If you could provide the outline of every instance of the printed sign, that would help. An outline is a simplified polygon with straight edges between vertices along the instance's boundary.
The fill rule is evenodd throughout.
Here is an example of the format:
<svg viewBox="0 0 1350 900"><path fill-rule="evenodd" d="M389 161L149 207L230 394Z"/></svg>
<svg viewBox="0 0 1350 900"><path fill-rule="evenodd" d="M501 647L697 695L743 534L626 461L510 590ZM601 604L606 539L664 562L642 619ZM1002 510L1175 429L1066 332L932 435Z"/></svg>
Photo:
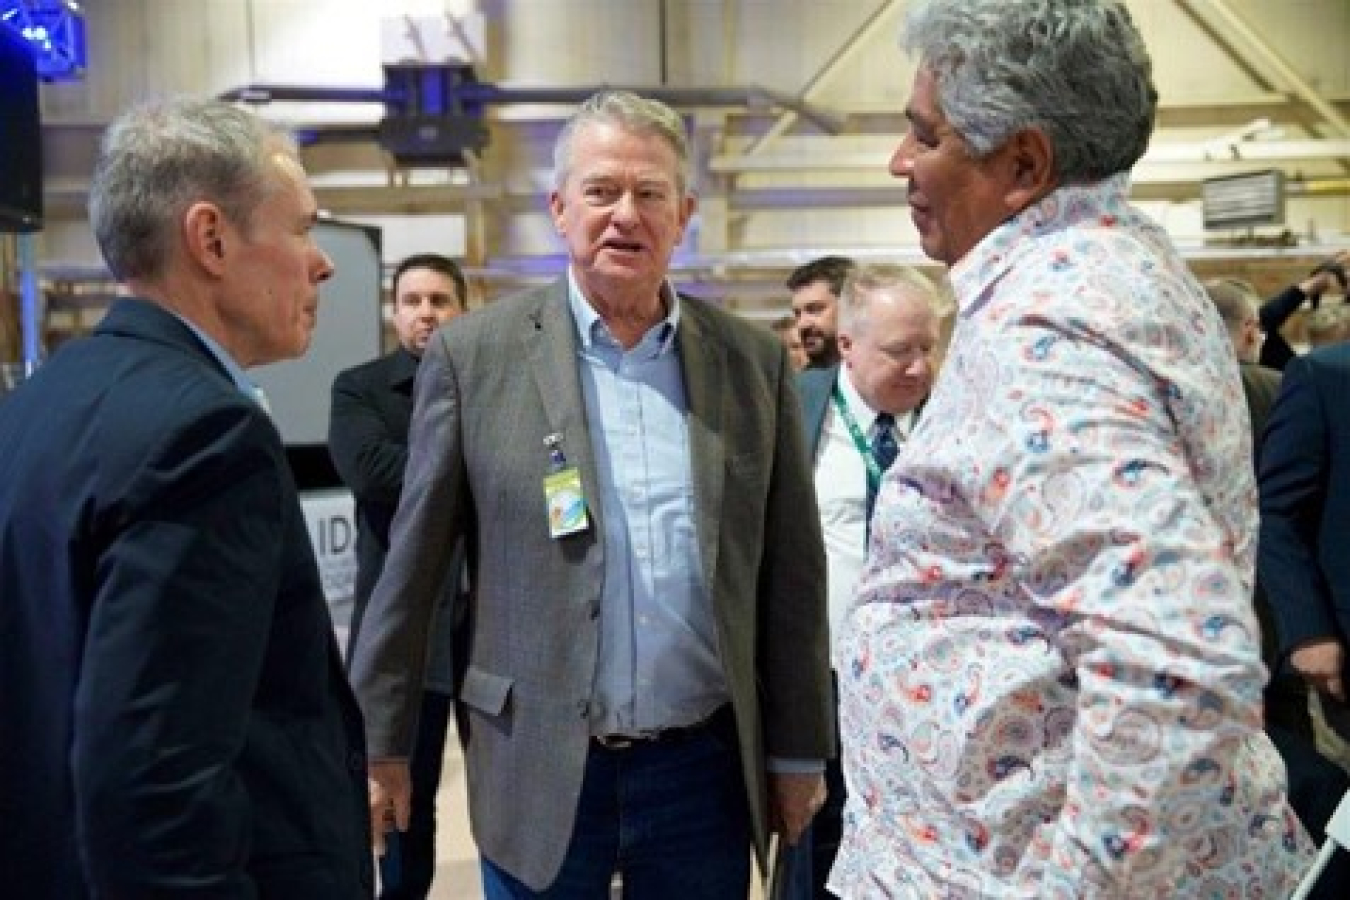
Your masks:
<svg viewBox="0 0 1350 900"><path fill-rule="evenodd" d="M326 489L300 493L301 504L318 565L323 588L340 646L345 648L353 601L357 566L355 547L357 530L354 501L350 491L343 489Z"/></svg>

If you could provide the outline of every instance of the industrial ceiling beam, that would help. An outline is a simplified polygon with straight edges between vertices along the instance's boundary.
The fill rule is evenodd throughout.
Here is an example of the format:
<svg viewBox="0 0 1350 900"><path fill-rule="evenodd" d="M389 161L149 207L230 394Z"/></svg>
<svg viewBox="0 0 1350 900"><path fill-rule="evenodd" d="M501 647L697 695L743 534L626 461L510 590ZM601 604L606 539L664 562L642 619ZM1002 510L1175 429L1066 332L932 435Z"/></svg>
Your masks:
<svg viewBox="0 0 1350 900"><path fill-rule="evenodd" d="M816 74L809 80L797 98L799 104L807 106L857 52L860 47L864 46L887 20L887 15L898 9L898 0L885 0L862 23ZM758 153L782 136L794 125L799 117L799 112L788 106L788 111L782 114L770 129L746 151L749 155Z"/></svg>
<svg viewBox="0 0 1350 900"><path fill-rule="evenodd" d="M1260 36L1245 19L1224 0L1204 0L1204 4L1224 25L1227 33L1237 35L1255 55L1264 68L1276 75L1277 83L1287 87L1319 114L1337 136L1350 139L1350 122L1300 74L1294 68L1269 42ZM1200 0L1177 0L1179 5L1190 8L1194 13Z"/></svg>

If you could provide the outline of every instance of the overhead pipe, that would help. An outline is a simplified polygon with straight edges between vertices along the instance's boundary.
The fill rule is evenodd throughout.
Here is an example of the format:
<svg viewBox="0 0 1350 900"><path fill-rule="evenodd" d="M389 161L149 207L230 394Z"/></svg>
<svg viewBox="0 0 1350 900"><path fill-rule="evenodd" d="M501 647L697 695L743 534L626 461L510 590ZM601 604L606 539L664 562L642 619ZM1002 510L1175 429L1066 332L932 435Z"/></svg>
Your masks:
<svg viewBox="0 0 1350 900"><path fill-rule="evenodd" d="M1179 164L1209 164L1243 162L1272 162L1350 157L1350 139L1256 141L1219 145L1211 141L1157 143L1151 146L1139 161L1138 165ZM716 173L807 171L842 171L859 170L877 173L884 172L891 150L832 152L826 145L816 149L802 148L790 154L754 157L739 153L714 155L709 161L709 170Z"/></svg>
<svg viewBox="0 0 1350 900"><path fill-rule="evenodd" d="M760 87L695 87L598 85L569 87L507 87L481 82L467 82L446 86L446 99L455 103L493 105L516 104L578 104L600 90L626 90L679 107L735 107L778 106L808 120L825 132L834 135L843 132L843 120L827 114L796 98ZM400 103L405 99L400 93L380 88L350 88L273 84L249 84L228 90L218 95L221 100L254 104L282 102L372 103Z"/></svg>

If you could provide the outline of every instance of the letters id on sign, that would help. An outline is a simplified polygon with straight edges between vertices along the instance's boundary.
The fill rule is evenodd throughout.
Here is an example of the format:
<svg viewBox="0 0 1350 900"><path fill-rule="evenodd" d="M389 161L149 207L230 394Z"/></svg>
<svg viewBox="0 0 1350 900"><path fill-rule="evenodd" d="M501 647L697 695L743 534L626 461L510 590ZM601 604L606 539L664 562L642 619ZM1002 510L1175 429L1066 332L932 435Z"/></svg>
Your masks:
<svg viewBox="0 0 1350 900"><path fill-rule="evenodd" d="M318 565L323 588L340 645L345 647L353 600L357 560L355 549L356 534L355 505L351 492L343 488L301 492L300 500L307 527Z"/></svg>

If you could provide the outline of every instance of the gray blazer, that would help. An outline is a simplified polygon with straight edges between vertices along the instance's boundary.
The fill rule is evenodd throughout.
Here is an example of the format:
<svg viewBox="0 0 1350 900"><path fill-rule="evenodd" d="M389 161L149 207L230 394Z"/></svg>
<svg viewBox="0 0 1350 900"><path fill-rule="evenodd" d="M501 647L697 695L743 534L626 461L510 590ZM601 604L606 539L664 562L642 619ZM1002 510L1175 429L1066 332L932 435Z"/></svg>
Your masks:
<svg viewBox="0 0 1350 900"><path fill-rule="evenodd" d="M458 694L472 720L466 762L472 829L482 853L534 889L544 889L558 873L573 827L589 743L588 707L597 663L603 555L600 496L578 372L578 339L567 301L567 280L562 279L453 320L432 339L418 372L408 467L386 567L371 600L350 671L366 717L372 757L404 756L410 746L427 634L450 553L460 536L468 540L471 581L468 664ZM800 406L787 354L770 332L695 299L683 298L677 343L687 390L693 477L701 558L715 609L720 655L734 708L757 852L763 860L769 832L765 758L822 759L834 754L833 705L829 683L824 554L809 464L803 448ZM548 467L544 436L560 433L569 463L580 468L591 529L556 540L548 535L542 481Z"/></svg>

